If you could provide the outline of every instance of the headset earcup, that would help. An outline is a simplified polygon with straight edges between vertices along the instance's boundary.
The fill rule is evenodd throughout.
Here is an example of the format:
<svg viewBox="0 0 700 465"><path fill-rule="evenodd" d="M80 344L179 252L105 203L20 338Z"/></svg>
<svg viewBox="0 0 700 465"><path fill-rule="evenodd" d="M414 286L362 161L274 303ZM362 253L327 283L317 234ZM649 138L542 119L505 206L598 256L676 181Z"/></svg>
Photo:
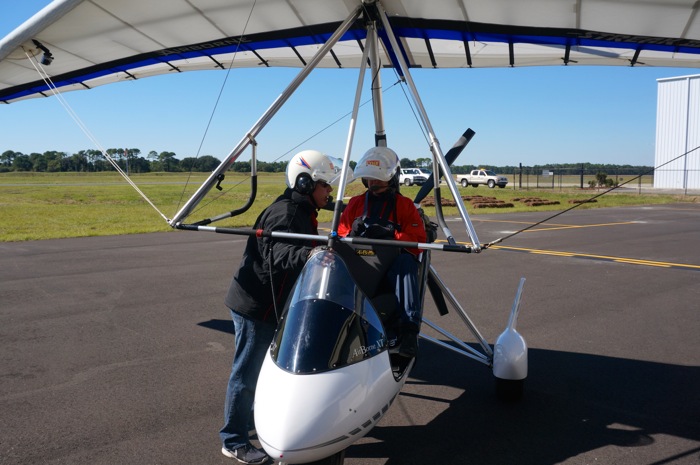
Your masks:
<svg viewBox="0 0 700 465"><path fill-rule="evenodd" d="M310 195L314 191L315 187L315 183L311 177L308 173L301 173L296 177L295 188L296 191L303 195Z"/></svg>

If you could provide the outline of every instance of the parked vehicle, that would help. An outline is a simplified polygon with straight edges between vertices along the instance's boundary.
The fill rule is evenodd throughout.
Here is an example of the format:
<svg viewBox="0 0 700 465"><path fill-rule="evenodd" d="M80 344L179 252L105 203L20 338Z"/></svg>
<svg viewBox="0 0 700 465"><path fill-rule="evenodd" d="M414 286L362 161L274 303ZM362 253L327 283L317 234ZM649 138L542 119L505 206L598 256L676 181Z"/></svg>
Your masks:
<svg viewBox="0 0 700 465"><path fill-rule="evenodd" d="M493 171L484 169L471 170L471 173L466 175L457 175L456 180L463 187L467 187L470 185L477 188L480 185L486 185L490 188L497 186L500 188L505 188L508 182L508 177L496 175Z"/></svg>
<svg viewBox="0 0 700 465"><path fill-rule="evenodd" d="M405 168L401 169L399 182L403 185L410 186L414 184L421 185L425 183L429 178L433 174L428 171L420 168Z"/></svg>

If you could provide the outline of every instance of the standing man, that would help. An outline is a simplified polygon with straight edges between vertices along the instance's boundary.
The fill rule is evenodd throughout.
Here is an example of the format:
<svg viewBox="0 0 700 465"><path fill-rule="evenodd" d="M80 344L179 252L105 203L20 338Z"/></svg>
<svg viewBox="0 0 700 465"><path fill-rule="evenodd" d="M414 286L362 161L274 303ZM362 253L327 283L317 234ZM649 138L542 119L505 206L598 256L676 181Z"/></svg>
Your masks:
<svg viewBox="0 0 700 465"><path fill-rule="evenodd" d="M366 192L351 198L340 219L338 233L341 237L350 236L416 242L426 242L427 238L424 223L417 209L411 200L399 193L399 179L400 171L399 158L393 150L385 147L374 147L366 152L357 164L354 171L354 178L361 178L363 183L368 188ZM396 303L400 313L399 341L399 355L406 357L415 357L417 353L417 343L422 315L422 311L417 280L419 249L403 249L394 260L386 275L389 287L395 289Z"/></svg>
<svg viewBox="0 0 700 465"><path fill-rule="evenodd" d="M223 455L234 459L241 464L262 464L269 460L265 452L251 445L248 432L252 424L252 410L257 382L261 367L288 296L314 245L300 241L294 242L277 242L272 239L249 236L239 268L233 278L225 300L226 306L230 309L235 329L235 354L225 400L224 425L220 432ZM328 204L333 187L339 180L343 163L315 150L307 150L294 155L286 169L287 190L262 212L255 222L254 229L317 235L317 210Z"/></svg>

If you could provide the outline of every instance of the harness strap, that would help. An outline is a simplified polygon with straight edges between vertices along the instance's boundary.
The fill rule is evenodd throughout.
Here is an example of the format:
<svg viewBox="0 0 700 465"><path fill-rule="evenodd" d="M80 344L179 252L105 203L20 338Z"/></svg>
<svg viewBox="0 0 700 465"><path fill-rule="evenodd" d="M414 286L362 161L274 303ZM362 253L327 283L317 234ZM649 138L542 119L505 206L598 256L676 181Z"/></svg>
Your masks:
<svg viewBox="0 0 700 465"><path fill-rule="evenodd" d="M392 192L390 201L386 203L384 210L381 213L380 211L378 216L380 220L389 221L390 214L394 213L394 219L396 220L395 208L396 204L396 197ZM364 221L364 219L368 218L370 193L368 190L365 195L364 209L362 217ZM399 226L395 220L393 223L398 227ZM375 206L379 204L375 204Z"/></svg>

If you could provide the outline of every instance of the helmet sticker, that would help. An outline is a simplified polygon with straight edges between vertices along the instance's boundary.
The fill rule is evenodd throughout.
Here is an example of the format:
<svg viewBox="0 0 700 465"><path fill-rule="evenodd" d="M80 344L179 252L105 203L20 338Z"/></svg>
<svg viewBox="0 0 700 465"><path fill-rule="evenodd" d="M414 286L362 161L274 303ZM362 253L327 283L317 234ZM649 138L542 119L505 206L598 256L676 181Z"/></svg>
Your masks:
<svg viewBox="0 0 700 465"><path fill-rule="evenodd" d="M299 165L304 167L308 169L311 169L311 166L306 161L303 157L299 157L298 161Z"/></svg>

